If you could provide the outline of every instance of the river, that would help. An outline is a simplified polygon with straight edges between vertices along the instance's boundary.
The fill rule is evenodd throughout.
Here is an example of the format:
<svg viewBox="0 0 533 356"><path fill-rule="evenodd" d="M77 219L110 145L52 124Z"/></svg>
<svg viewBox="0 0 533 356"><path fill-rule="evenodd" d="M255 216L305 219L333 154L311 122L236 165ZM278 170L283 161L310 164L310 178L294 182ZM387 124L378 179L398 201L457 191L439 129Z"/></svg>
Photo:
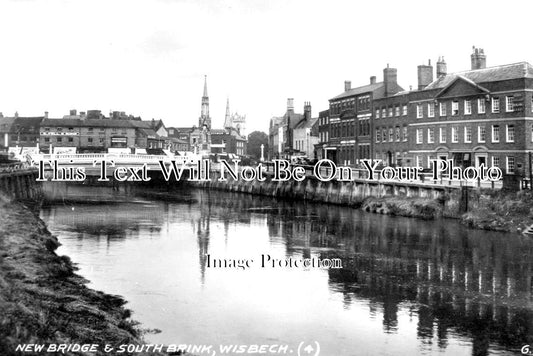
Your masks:
<svg viewBox="0 0 533 356"><path fill-rule="evenodd" d="M286 201L234 193L191 190L154 197L137 197L106 204L84 204L56 202L42 208L41 217L62 244L57 253L67 255L79 266L79 273L90 281L89 287L125 297L136 321L145 328L161 330L145 335L148 342L170 344L286 344L295 352L301 342L320 346L320 355L332 356L355 355L483 355L520 353L521 346L533 343L533 239L517 235L470 230L453 220L428 221L372 214L345 207ZM343 269L260 267L261 254L280 259L321 258L341 258ZM215 268L208 266L207 255L221 259L255 259L251 268Z"/></svg>

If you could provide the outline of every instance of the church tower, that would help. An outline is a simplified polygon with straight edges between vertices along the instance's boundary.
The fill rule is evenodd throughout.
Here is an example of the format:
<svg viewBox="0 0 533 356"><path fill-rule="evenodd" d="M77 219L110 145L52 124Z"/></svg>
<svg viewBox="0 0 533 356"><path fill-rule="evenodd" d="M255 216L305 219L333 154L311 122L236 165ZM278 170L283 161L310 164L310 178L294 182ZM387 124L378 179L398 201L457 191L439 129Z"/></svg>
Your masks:
<svg viewBox="0 0 533 356"><path fill-rule="evenodd" d="M201 109L201 115L199 119L199 128L201 128L205 125L206 125L208 130L212 129L211 128L211 119L209 115L209 99L207 89L207 76L205 76L204 83L204 89L202 98Z"/></svg>
<svg viewBox="0 0 533 356"><path fill-rule="evenodd" d="M209 99L207 91L207 76L205 76L204 83L204 89L202 98L201 109L201 114L199 118L199 125L198 129L200 130L199 145L201 155L202 154L207 154L211 152L211 119L209 115Z"/></svg>

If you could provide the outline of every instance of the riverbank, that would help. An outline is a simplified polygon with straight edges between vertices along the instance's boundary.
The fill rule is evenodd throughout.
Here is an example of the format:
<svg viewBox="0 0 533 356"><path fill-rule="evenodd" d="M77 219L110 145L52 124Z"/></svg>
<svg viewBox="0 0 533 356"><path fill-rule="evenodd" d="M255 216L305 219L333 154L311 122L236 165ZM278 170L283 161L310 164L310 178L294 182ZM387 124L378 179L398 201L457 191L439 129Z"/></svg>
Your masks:
<svg viewBox="0 0 533 356"><path fill-rule="evenodd" d="M30 343L37 344L62 343L69 344L99 344L102 349L104 345L135 344L142 344L141 332L130 318L130 311L124 308L125 300L118 296L110 295L87 288L85 279L75 274L75 267L67 256L59 256L54 252L59 245L58 240L50 234L45 225L34 213L20 203L12 203L0 195L0 311L0 355L14 355L17 345ZM67 354L81 354L72 352Z"/></svg>
<svg viewBox="0 0 533 356"><path fill-rule="evenodd" d="M283 199L293 199L340 205L363 209L368 212L425 219L451 218L458 219L466 226L479 229L506 232L521 233L533 224L533 193L529 191L510 192L467 188L425 185L403 185L392 182L321 182L310 178L302 182L291 181L287 182L273 182L269 177L263 182L237 180L230 179L220 183L215 176L211 181L191 182L192 186L204 189L213 189L276 197Z"/></svg>

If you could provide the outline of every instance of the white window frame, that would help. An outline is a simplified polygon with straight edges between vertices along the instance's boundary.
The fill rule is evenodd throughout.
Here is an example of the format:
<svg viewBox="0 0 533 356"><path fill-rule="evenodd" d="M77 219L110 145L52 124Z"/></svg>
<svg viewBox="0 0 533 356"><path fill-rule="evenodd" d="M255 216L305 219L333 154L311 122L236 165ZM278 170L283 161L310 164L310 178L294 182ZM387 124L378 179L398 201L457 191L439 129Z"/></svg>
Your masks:
<svg viewBox="0 0 533 356"><path fill-rule="evenodd" d="M423 111L422 104L417 104L417 118L423 118Z"/></svg>
<svg viewBox="0 0 533 356"><path fill-rule="evenodd" d="M493 168L494 167L499 167L500 164L499 159L501 157L497 156L492 156L491 163Z"/></svg>
<svg viewBox="0 0 533 356"><path fill-rule="evenodd" d="M455 101L452 101L452 110L451 115L454 116L458 116L459 114L459 102L457 100L453 100Z"/></svg>
<svg viewBox="0 0 533 356"><path fill-rule="evenodd" d="M459 128L455 126L451 128L451 142L454 143L458 143L459 141L459 133L458 135Z"/></svg>
<svg viewBox="0 0 533 356"><path fill-rule="evenodd" d="M464 100L464 115L471 115L472 113L472 105L471 100Z"/></svg>
<svg viewBox="0 0 533 356"><path fill-rule="evenodd" d="M513 112L514 110L514 96L512 95L508 95L510 96L506 96L506 112Z"/></svg>
<svg viewBox="0 0 533 356"><path fill-rule="evenodd" d="M408 113L408 109L407 105L403 105L402 112L402 116L406 116Z"/></svg>
<svg viewBox="0 0 533 356"><path fill-rule="evenodd" d="M428 128L427 131L427 143L434 143L434 128Z"/></svg>
<svg viewBox="0 0 533 356"><path fill-rule="evenodd" d="M407 141L408 139L408 127L406 126L404 126L402 127L403 141Z"/></svg>
<svg viewBox="0 0 533 356"><path fill-rule="evenodd" d="M444 102L440 102L439 105L439 116L447 116L446 107L446 103Z"/></svg>
<svg viewBox="0 0 533 356"><path fill-rule="evenodd" d="M516 162L515 157L513 156L506 156L506 173L509 174L515 174ZM512 159L512 169L510 169L511 165L510 164L510 159Z"/></svg>
<svg viewBox="0 0 533 356"><path fill-rule="evenodd" d="M486 112L486 105L485 100L484 98L480 98L476 101L478 101L478 114L485 114Z"/></svg>
<svg viewBox="0 0 533 356"><path fill-rule="evenodd" d="M478 126L478 143L485 143L486 141L486 130L485 126ZM482 140L481 135L482 137L481 132L482 129L485 130L484 133L484 137Z"/></svg>
<svg viewBox="0 0 533 356"><path fill-rule="evenodd" d="M515 129L514 125L506 125L506 142L510 143L514 143L515 141ZM511 131L512 133L512 138L511 135ZM509 129L512 128L512 130Z"/></svg>
<svg viewBox="0 0 533 356"><path fill-rule="evenodd" d="M435 115L435 107L433 103L428 103L427 107L428 109L428 117L429 117L433 118Z"/></svg>
<svg viewBox="0 0 533 356"><path fill-rule="evenodd" d="M439 142L442 143L446 143L446 138L447 140L446 133L446 127L440 127L439 130Z"/></svg>
<svg viewBox="0 0 533 356"><path fill-rule="evenodd" d="M492 113L499 113L500 111L500 103L499 98L492 97Z"/></svg>
<svg viewBox="0 0 533 356"><path fill-rule="evenodd" d="M470 126L465 126L464 129L464 142L467 143L471 143L472 141L472 131ZM468 132L470 137L468 139Z"/></svg>
<svg viewBox="0 0 533 356"><path fill-rule="evenodd" d="M416 143L418 144L422 144L423 142L423 130L420 128L419 127L416 131Z"/></svg>
<svg viewBox="0 0 533 356"><path fill-rule="evenodd" d="M500 134L499 125L492 125L491 132L491 138L493 143L499 143L500 141ZM498 132L497 138L496 140L495 133ZM495 128L498 128L496 131Z"/></svg>

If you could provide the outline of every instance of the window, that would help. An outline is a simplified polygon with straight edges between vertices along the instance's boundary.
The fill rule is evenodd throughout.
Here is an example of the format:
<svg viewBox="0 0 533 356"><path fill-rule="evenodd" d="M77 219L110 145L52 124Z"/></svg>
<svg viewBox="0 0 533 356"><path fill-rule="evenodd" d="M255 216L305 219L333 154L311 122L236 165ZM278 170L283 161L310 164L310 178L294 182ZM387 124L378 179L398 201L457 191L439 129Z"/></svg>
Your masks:
<svg viewBox="0 0 533 356"><path fill-rule="evenodd" d="M506 96L506 112L513 112L514 110L514 98L511 94L511 96Z"/></svg>
<svg viewBox="0 0 533 356"><path fill-rule="evenodd" d="M93 132L93 128L91 127L89 128L88 129L89 132Z"/></svg>
<svg viewBox="0 0 533 356"><path fill-rule="evenodd" d="M429 103L427 106L428 112L428 117L434 117L435 113L435 107L433 103Z"/></svg>
<svg viewBox="0 0 533 356"><path fill-rule="evenodd" d="M467 143L471 143L472 141L472 136L471 127L467 126L465 126L464 129L464 142Z"/></svg>
<svg viewBox="0 0 533 356"><path fill-rule="evenodd" d="M395 139L396 141L400 141L400 134L401 136L400 128L398 125L395 129Z"/></svg>
<svg viewBox="0 0 533 356"><path fill-rule="evenodd" d="M44 142L50 142L50 138L46 137L45 139L44 137Z"/></svg>
<svg viewBox="0 0 533 356"><path fill-rule="evenodd" d="M452 137L452 141L453 143L457 143L458 141L458 127L452 127L451 131L452 133L451 132Z"/></svg>
<svg viewBox="0 0 533 356"><path fill-rule="evenodd" d="M375 140L376 142L380 142L381 140L381 129L377 128L379 129L376 129L375 136Z"/></svg>
<svg viewBox="0 0 533 356"><path fill-rule="evenodd" d="M73 138L71 137L69 137L68 140L68 142L73 142Z"/></svg>
<svg viewBox="0 0 533 356"><path fill-rule="evenodd" d="M465 100L464 103L464 114L466 115L470 115L472 112L472 105L470 100Z"/></svg>
<svg viewBox="0 0 533 356"><path fill-rule="evenodd" d="M423 118L423 109L421 104L417 104L417 118Z"/></svg>
<svg viewBox="0 0 533 356"><path fill-rule="evenodd" d="M393 142L394 134L393 128L389 128L389 142Z"/></svg>
<svg viewBox="0 0 533 356"><path fill-rule="evenodd" d="M514 142L515 135L514 126L515 125L507 125L506 130L506 142Z"/></svg>
<svg viewBox="0 0 533 356"><path fill-rule="evenodd" d="M403 141L407 141L408 139L408 128L407 126L403 126Z"/></svg>
<svg viewBox="0 0 533 356"><path fill-rule="evenodd" d="M434 129L432 128L428 128L428 135L427 142L430 143L434 143Z"/></svg>
<svg viewBox="0 0 533 356"><path fill-rule="evenodd" d="M445 103L441 103L440 102L439 107L440 116L444 116L448 115L446 113L446 105Z"/></svg>
<svg viewBox="0 0 533 356"><path fill-rule="evenodd" d="M478 142L480 143L484 143L486 139L486 130L485 126L478 126Z"/></svg>
<svg viewBox="0 0 533 356"><path fill-rule="evenodd" d="M395 116L400 116L400 107L399 105L395 107Z"/></svg>
<svg viewBox="0 0 533 356"><path fill-rule="evenodd" d="M447 140L446 133L446 129L445 127L441 127L440 129L439 127L439 139L440 143L446 143L446 138Z"/></svg>
<svg viewBox="0 0 533 356"><path fill-rule="evenodd" d="M422 129L417 129L416 131L417 135L416 142L418 144L422 144L423 142L423 133Z"/></svg>
<svg viewBox="0 0 533 356"><path fill-rule="evenodd" d="M497 125L493 125L492 128L492 142L499 142L500 138L499 131L499 126Z"/></svg>
<svg viewBox="0 0 533 356"><path fill-rule="evenodd" d="M375 117L378 118L380 117L380 111L381 110L377 109L375 111Z"/></svg>
<svg viewBox="0 0 533 356"><path fill-rule="evenodd" d="M391 107L389 107L388 116L391 117L393 116L393 108Z"/></svg>
<svg viewBox="0 0 533 356"><path fill-rule="evenodd" d="M404 116L406 116L408 112L407 105L403 105L402 114Z"/></svg>
<svg viewBox="0 0 533 356"><path fill-rule="evenodd" d="M381 116L382 118L386 118L386 108L383 108L382 111L382 115Z"/></svg>
<svg viewBox="0 0 533 356"><path fill-rule="evenodd" d="M69 132L73 132L73 127L69 127L68 130Z"/></svg>
<svg viewBox="0 0 533 356"><path fill-rule="evenodd" d="M495 167L499 167L500 165L500 160L498 156L493 156L492 159L492 166Z"/></svg>
<svg viewBox="0 0 533 356"><path fill-rule="evenodd" d="M421 167L421 156L416 156L416 167Z"/></svg>
<svg viewBox="0 0 533 356"><path fill-rule="evenodd" d="M57 140L58 143L62 142L62 137L58 137Z"/></svg>
<svg viewBox="0 0 533 356"><path fill-rule="evenodd" d="M506 166L507 174L514 174L515 164L515 158L512 156L507 156L506 159Z"/></svg>
<svg viewBox="0 0 533 356"><path fill-rule="evenodd" d="M499 98L492 98L492 112L495 113L499 113L500 111L500 105Z"/></svg>
<svg viewBox="0 0 533 356"><path fill-rule="evenodd" d="M478 104L478 114L484 114L485 112L485 102L484 98L481 98L477 100Z"/></svg>
<svg viewBox="0 0 533 356"><path fill-rule="evenodd" d="M459 113L459 102L457 101L452 101L452 114L453 116L457 116Z"/></svg>
<svg viewBox="0 0 533 356"><path fill-rule="evenodd" d="M91 136L89 139L88 137L88 142L91 143L93 142L93 138Z"/></svg>

